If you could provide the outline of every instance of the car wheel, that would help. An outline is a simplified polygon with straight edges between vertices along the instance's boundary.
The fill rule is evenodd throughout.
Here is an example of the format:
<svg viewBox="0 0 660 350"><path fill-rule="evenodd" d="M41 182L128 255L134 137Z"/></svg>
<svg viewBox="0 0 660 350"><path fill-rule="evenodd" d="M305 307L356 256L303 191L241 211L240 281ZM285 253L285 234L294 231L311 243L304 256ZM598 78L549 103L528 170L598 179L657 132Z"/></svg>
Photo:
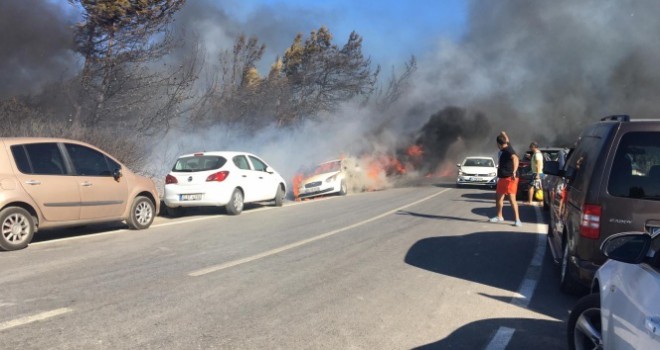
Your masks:
<svg viewBox="0 0 660 350"><path fill-rule="evenodd" d="M568 344L570 350L596 349L603 349L601 316L600 305L600 297L598 293L594 293L586 296L579 300L572 310L568 320L567 332L568 336Z"/></svg>
<svg viewBox="0 0 660 350"><path fill-rule="evenodd" d="M8 207L0 212L1 231L0 234L0 249L9 251L10 250L16 250L25 248L31 241L33 237L35 229L35 224L32 215L25 209L18 207Z"/></svg>
<svg viewBox="0 0 660 350"><path fill-rule="evenodd" d="M153 202L148 198L143 196L137 196L132 204L127 223L130 229L137 230L145 229L149 227L152 223L155 217L155 206Z"/></svg>
<svg viewBox="0 0 660 350"><path fill-rule="evenodd" d="M568 246L568 242L564 242L564 246L561 264L560 289L565 293L574 295L578 294L582 292L583 288L573 276L573 270L569 261L570 259Z"/></svg>
<svg viewBox="0 0 660 350"><path fill-rule="evenodd" d="M342 180L340 186L340 190L339 195L343 196L347 194L348 193L348 189L346 184L344 180Z"/></svg>
<svg viewBox="0 0 660 350"><path fill-rule="evenodd" d="M285 195L285 193L281 185L278 185L277 191L276 192L276 196L274 200L275 204L275 206L279 207L283 206L284 199Z"/></svg>
<svg viewBox="0 0 660 350"><path fill-rule="evenodd" d="M244 200L242 191L236 187L232 194L229 202L226 206L227 213L231 215L238 215L242 212L244 205Z"/></svg>
<svg viewBox="0 0 660 350"><path fill-rule="evenodd" d="M179 217L185 214L185 208L181 207L177 207L173 208L165 206L166 212L168 216L174 218Z"/></svg>

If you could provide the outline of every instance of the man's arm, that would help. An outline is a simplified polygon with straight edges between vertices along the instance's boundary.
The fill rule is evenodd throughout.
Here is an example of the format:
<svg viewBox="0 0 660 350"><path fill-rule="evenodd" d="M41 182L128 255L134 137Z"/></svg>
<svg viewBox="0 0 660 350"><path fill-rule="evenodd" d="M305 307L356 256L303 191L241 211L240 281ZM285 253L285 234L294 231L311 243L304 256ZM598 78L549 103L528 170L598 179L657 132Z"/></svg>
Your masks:
<svg viewBox="0 0 660 350"><path fill-rule="evenodd" d="M517 177L516 173L517 174L519 163L519 159L517 155L516 154L512 154L511 158L513 162L513 178L515 178Z"/></svg>

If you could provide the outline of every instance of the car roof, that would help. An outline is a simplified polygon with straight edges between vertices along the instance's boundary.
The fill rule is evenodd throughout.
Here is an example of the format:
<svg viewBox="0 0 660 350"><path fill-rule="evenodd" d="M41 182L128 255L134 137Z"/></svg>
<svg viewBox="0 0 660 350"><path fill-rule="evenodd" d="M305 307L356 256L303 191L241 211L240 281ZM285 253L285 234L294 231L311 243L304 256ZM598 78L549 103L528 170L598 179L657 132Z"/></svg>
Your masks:
<svg viewBox="0 0 660 350"><path fill-rule="evenodd" d="M63 138L41 137L2 137L1 140L6 143L11 144L31 143L54 142L66 142L83 144L87 144L87 143L80 141L69 139Z"/></svg>
<svg viewBox="0 0 660 350"><path fill-rule="evenodd" d="M485 156L470 156L468 157L463 158L466 159L488 159L493 160L493 157Z"/></svg>
<svg viewBox="0 0 660 350"><path fill-rule="evenodd" d="M182 155L177 158L190 157L192 157L201 155L206 156L221 156L227 158L231 158L238 155L244 155L253 156L257 157L255 155L247 152L229 151L201 151L203 152L198 152L187 154Z"/></svg>

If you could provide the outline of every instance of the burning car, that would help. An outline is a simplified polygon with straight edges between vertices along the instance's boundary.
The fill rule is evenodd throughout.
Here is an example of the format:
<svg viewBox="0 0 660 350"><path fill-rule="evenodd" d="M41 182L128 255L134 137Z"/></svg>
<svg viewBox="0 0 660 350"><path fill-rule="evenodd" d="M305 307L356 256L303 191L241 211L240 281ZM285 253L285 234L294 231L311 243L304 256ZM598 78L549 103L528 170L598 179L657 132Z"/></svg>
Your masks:
<svg viewBox="0 0 660 350"><path fill-rule="evenodd" d="M343 160L334 160L322 163L317 166L310 172L305 175L298 175L298 179L299 184L294 184L294 187L297 188L296 197L300 199L313 197L330 194L346 195L348 193L347 176L346 172L348 168Z"/></svg>
<svg viewBox="0 0 660 350"><path fill-rule="evenodd" d="M456 182L458 188L465 185L475 185L488 186L495 189L497 182L497 169L494 161L492 157L466 157L462 163L457 164L458 170L458 176Z"/></svg>

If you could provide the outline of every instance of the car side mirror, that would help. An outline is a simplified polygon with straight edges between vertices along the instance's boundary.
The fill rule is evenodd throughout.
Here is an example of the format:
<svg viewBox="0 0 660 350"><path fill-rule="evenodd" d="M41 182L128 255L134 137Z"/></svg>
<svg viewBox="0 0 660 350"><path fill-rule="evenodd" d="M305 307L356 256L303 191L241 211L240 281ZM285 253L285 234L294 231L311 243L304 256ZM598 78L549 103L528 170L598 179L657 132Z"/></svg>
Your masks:
<svg viewBox="0 0 660 350"><path fill-rule="evenodd" d="M457 163L456 166L460 168L461 166L461 165Z"/></svg>
<svg viewBox="0 0 660 350"><path fill-rule="evenodd" d="M607 257L613 260L631 264L638 264L643 261L650 247L652 238L647 232L623 232L611 236L604 240L601 246L602 253Z"/></svg>
<svg viewBox="0 0 660 350"><path fill-rule="evenodd" d="M267 166L265 170L265 172L270 173L268 174L272 174L274 173L274 169L269 166Z"/></svg>
<svg viewBox="0 0 660 350"><path fill-rule="evenodd" d="M123 176L121 169L118 168L114 170L112 174L113 178L117 181Z"/></svg>

